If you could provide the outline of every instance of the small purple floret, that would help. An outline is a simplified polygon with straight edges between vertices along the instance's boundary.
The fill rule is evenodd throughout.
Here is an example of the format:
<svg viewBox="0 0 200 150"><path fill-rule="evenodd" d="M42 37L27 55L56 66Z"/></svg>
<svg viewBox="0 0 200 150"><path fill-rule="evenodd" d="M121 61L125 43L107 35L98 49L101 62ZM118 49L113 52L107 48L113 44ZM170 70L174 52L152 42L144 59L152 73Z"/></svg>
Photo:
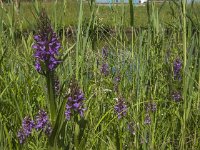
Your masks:
<svg viewBox="0 0 200 150"><path fill-rule="evenodd" d="M109 73L109 65L107 63L103 63L105 64L102 64L101 71L101 73L105 75L106 77Z"/></svg>
<svg viewBox="0 0 200 150"><path fill-rule="evenodd" d="M146 106L146 112L153 111L151 112L155 112L157 108L157 104L154 102L149 102Z"/></svg>
<svg viewBox="0 0 200 150"><path fill-rule="evenodd" d="M178 91L174 92L173 91L172 97L175 102L179 102L180 101L182 97L180 92Z"/></svg>
<svg viewBox="0 0 200 150"><path fill-rule="evenodd" d="M182 63L181 63L180 59L177 58L174 62L173 68L174 74L174 79L179 79L180 81L181 77L180 72L182 67Z"/></svg>
<svg viewBox="0 0 200 150"><path fill-rule="evenodd" d="M41 129L44 129L49 120L48 119L47 113L43 110L39 110L39 112L37 116L36 117L36 123L35 127L37 131Z"/></svg>
<svg viewBox="0 0 200 150"><path fill-rule="evenodd" d="M145 117L144 124L148 124L147 125L151 124L151 119L149 114L146 114Z"/></svg>
<svg viewBox="0 0 200 150"><path fill-rule="evenodd" d="M76 88L71 90L73 90L72 94L73 93L74 95L69 96L68 99L66 106L65 114L66 120L70 120L71 117L73 112L76 113L78 113L82 118L84 114L84 110L85 111L83 100L84 102L85 99L83 92L80 89Z"/></svg>
<svg viewBox="0 0 200 150"><path fill-rule="evenodd" d="M34 129L35 127L36 131L40 131L41 130L45 132L45 134L49 136L51 134L52 130L52 128L46 112L43 110L39 110L39 112L37 116L36 117L36 122L35 122L28 116L24 118L22 122L22 126L18 132L17 136L19 140L19 143L22 144L24 143L27 138L31 135L33 129Z"/></svg>
<svg viewBox="0 0 200 150"><path fill-rule="evenodd" d="M52 132L52 127L50 123L47 123L45 130L45 134L48 136L50 136Z"/></svg>
<svg viewBox="0 0 200 150"><path fill-rule="evenodd" d="M25 141L27 137L25 134L24 130L21 128L18 132L17 136L19 140L20 144L23 144Z"/></svg>
<svg viewBox="0 0 200 150"><path fill-rule="evenodd" d="M22 123L22 127L24 131L26 136L29 136L31 134L32 130L34 127L34 121L30 119L32 118L29 117L25 117Z"/></svg>
<svg viewBox="0 0 200 150"><path fill-rule="evenodd" d="M116 113L117 113L118 117L118 119L120 119L124 116L126 115L127 111L127 105L125 103L124 98L119 98L117 101L117 103L114 108Z"/></svg>
<svg viewBox="0 0 200 150"><path fill-rule="evenodd" d="M47 117L47 112L45 112L45 111L41 109L40 111L39 109L38 115L36 117L36 123L35 128L37 131L41 130L46 132L44 133L49 133L50 134L52 129L51 128L50 122L48 116Z"/></svg>
<svg viewBox="0 0 200 150"><path fill-rule="evenodd" d="M25 141L27 137L30 137L28 136L32 133L32 129L33 129L35 125L33 120L28 116L27 116L23 119L22 123L22 127L19 131L17 136L19 139L21 145L24 141Z"/></svg>
<svg viewBox="0 0 200 150"><path fill-rule="evenodd" d="M119 83L121 81L121 77L119 75L115 77L114 80L115 83Z"/></svg>

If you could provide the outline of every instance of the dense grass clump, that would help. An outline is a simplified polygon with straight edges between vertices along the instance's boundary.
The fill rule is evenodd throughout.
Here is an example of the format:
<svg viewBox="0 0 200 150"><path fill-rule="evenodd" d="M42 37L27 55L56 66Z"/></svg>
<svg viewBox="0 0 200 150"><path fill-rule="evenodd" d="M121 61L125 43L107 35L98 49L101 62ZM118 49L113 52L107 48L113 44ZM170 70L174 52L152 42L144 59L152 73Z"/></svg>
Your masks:
<svg viewBox="0 0 200 150"><path fill-rule="evenodd" d="M109 7L96 5L90 1L86 3L81 0L72 2L65 0L48 3L40 3L36 1L32 3L21 3L19 8L13 3L4 4L0 12L1 17L0 28L0 136L0 149L47 149L78 149L82 150L87 149L128 149L182 149L200 149L200 41L198 10L198 4L192 5L186 5L185 0L165 2L159 5L153 2L149 2L141 9L146 17L145 29L139 23L137 13L141 10L137 7L129 7L129 5L121 5ZM165 16L171 21L164 20L162 15L162 11L171 12Z"/></svg>

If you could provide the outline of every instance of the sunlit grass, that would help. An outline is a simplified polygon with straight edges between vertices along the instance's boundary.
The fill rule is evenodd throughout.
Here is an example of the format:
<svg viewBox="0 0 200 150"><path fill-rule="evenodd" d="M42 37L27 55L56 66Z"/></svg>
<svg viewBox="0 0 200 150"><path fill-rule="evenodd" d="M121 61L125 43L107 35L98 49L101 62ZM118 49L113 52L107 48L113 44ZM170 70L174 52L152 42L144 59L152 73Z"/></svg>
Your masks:
<svg viewBox="0 0 200 150"><path fill-rule="evenodd" d="M105 6L92 6L91 10L87 3L80 5L75 1L64 1L67 2L49 3L21 3L19 14L11 4L5 4L4 8L0 10L0 16L4 19L0 19L0 119L0 149L27 149L31 150L42 149L97 149L101 150L112 149L158 149L200 149L200 126L199 122L200 118L200 40L198 10L190 5L186 7L187 16L182 15L182 6L172 2L163 6L151 3L147 7L143 6L135 7L135 26L131 29L129 17L129 6L116 6L112 8ZM38 29L36 23L38 8L46 7L47 13L50 17L54 31L59 31L59 39L61 43L60 56L63 61L57 68L55 73L60 82L60 94L56 98L56 103L59 108L57 112L58 118L55 123L55 131L50 139L41 132L34 131L23 145L19 144L17 133L21 126L24 117L29 116L34 119L40 107L48 111L47 88L45 78L35 70L34 63L33 36ZM66 121L64 115L64 109L70 89L70 83L72 78L76 79L85 96L84 105L86 109L83 119L74 115L70 121ZM114 107L118 98L123 98L128 108L126 115L119 120ZM74 27L74 35L71 39L66 37L62 29L70 25ZM180 78L174 77L174 62L178 58L182 65L179 73ZM102 64L108 64L108 75L102 72ZM33 31L16 37L16 32L25 30ZM106 58L102 56L102 47L108 49L108 54ZM180 98L173 98L176 92L181 94ZM129 35L125 34L127 28L132 31ZM115 30L108 32L107 26ZM120 77L120 81L116 83L116 77ZM184 18L186 25L182 26ZM182 40L185 33L186 40ZM182 46L186 44L186 51ZM152 108L156 103L156 110ZM185 56L187 61L184 66Z"/></svg>
<svg viewBox="0 0 200 150"><path fill-rule="evenodd" d="M40 8L41 7L45 7L53 23L56 16L56 23L60 28L63 26L76 26L78 22L78 13L79 9L78 2L76 1L71 1L67 0L65 3L58 1L57 3L55 2L47 2L39 3ZM27 30L33 29L33 25L35 25L36 21L34 17L34 13L35 9L33 4L31 3L25 2L21 2L20 5L18 14L15 10L16 10L13 5L14 4L6 4L5 2L3 9L1 7L0 12L1 16L5 23L5 24L9 24L9 21L7 15L12 15L15 19L14 18L14 23L17 29L20 29L19 24L23 30ZM121 19L122 12L121 5L107 6L98 5L95 7L99 7L98 11L95 16L99 19L100 23L106 26L113 28ZM147 13L146 4L141 6L134 6L135 26L138 27L147 27L148 21L148 17ZM158 8L162 7L163 8L159 10L159 17L163 24L169 23L173 21L174 20L170 17L173 12L170 8L169 4L162 6L162 4L157 4L156 7ZM129 5L126 4L125 7L124 22L124 26L128 27L130 22ZM86 19L90 17L90 9L89 4L85 2L83 5L83 19ZM180 12L175 11L176 15ZM198 10L198 7L195 9Z"/></svg>

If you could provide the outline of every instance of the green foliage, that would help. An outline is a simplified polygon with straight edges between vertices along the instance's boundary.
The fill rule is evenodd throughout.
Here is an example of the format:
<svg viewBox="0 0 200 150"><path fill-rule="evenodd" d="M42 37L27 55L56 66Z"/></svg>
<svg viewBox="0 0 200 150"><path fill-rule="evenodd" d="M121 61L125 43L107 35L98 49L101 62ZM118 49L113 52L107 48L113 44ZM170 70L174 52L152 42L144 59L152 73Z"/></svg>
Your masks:
<svg viewBox="0 0 200 150"><path fill-rule="evenodd" d="M112 10L106 6L98 6L78 1L63 0L58 2L46 3L37 2L31 3L21 3L18 15L12 4L5 4L0 11L1 20L0 25L0 128L0 149L27 149L31 150L64 149L121 149L200 149L200 111L200 41L198 5L186 5L185 14L182 10L183 5L174 1L160 5L149 3L145 7L141 6L128 9L129 5L112 6ZM62 44L62 48L60 52L63 61L56 70L61 85L60 92L56 99L57 108L56 119L52 135L49 139L43 133L33 132L23 145L20 145L17 136L23 118L28 115L33 118L40 108L48 108L46 80L34 69L34 52L32 48L33 40L33 33L36 29L36 19L34 18L42 7L45 7L51 19L55 31L59 31L59 39ZM87 108L83 118L74 115L70 121L65 120L64 113L67 100L66 95L69 91L70 81L74 76L77 80L86 97L85 104ZM114 108L118 97L124 97L128 108L126 116L119 120ZM175 80L173 72L173 63L176 58L180 59L184 66L181 71L182 80ZM105 45L108 50L108 56L106 60L109 66L109 75L105 76L101 71L101 67L105 60L102 56L102 49ZM172 94L175 90L180 90L182 97L179 103L174 100ZM147 110L148 103L157 103L157 111ZM135 16L131 20L132 27L129 31L130 24L129 14L134 12ZM65 28L70 25L76 30L69 30L67 36ZM116 84L114 81L116 76L120 76L120 81L115 89ZM144 123L148 114L151 120L149 125ZM127 128L131 122L131 130ZM113 30L106 28L111 26ZM142 28L143 24L146 28Z"/></svg>

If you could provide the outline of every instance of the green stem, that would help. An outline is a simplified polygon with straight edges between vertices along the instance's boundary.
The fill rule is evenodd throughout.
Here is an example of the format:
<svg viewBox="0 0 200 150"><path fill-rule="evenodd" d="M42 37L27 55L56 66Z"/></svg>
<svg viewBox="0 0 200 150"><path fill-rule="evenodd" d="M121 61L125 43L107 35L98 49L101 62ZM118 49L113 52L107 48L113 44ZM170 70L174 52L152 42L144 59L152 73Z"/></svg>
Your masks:
<svg viewBox="0 0 200 150"><path fill-rule="evenodd" d="M130 23L131 27L134 27L134 13L133 4L132 0L129 0L130 12Z"/></svg>
<svg viewBox="0 0 200 150"><path fill-rule="evenodd" d="M49 109L51 120L53 125L55 124L56 114L56 106L55 95L54 80L54 72L52 71L48 71L46 78L47 84L48 99Z"/></svg>
<svg viewBox="0 0 200 150"><path fill-rule="evenodd" d="M79 57L79 52L81 51L79 51L81 48L82 40L81 42L82 34L81 36L82 32L82 25L83 11L83 6L82 2L83 4L82 0L79 0L80 2L79 16L78 23L78 33L77 37L76 50L76 80L80 79L79 78L79 60L80 62Z"/></svg>
<svg viewBox="0 0 200 150"><path fill-rule="evenodd" d="M75 126L74 133L75 131L74 138L74 143L75 149L79 149L79 133L80 131L78 121L78 116L77 115L73 116L75 117L74 120Z"/></svg>
<svg viewBox="0 0 200 150"><path fill-rule="evenodd" d="M184 60L184 70L185 70L187 58L186 55L187 57L187 45L186 41L187 43L186 32L186 0L183 0L183 46Z"/></svg>
<svg viewBox="0 0 200 150"><path fill-rule="evenodd" d="M182 138L181 149L185 149L185 137L186 121L186 115L187 103L186 96L187 90L186 79L187 81L186 72L187 56L187 37L186 33L187 29L186 24L186 0L182 0L182 7L183 13L182 11L183 27L183 48L184 60L184 64L183 68L184 72L183 77L183 92L184 108L184 113L183 117L182 130Z"/></svg>

